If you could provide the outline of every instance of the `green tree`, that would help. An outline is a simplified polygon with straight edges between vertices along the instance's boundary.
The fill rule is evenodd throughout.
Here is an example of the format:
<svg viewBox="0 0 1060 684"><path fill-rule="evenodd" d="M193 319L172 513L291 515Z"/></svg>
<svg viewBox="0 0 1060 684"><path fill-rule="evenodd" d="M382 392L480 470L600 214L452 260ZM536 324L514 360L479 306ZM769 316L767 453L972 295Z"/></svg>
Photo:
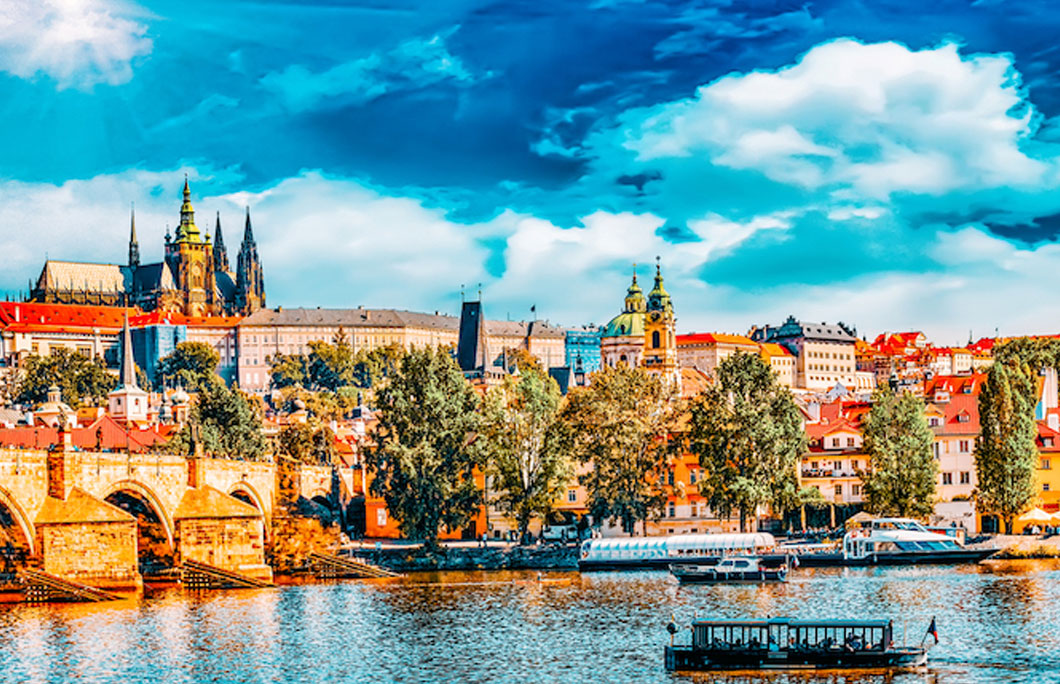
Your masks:
<svg viewBox="0 0 1060 684"><path fill-rule="evenodd" d="M805 438L800 413L789 391L778 384L771 368L756 354L738 353L722 361L717 370L716 379L692 404L687 438L690 451L697 456L704 471L698 490L713 511L726 518L738 511L741 531L746 531L748 518L755 516L759 507L767 504L780 513L795 508L806 500L809 494L799 490L796 469L805 447Z"/></svg>
<svg viewBox="0 0 1060 684"><path fill-rule="evenodd" d="M334 457L334 434L329 427L316 420L300 423L295 423L285 426L278 435L279 456L301 463L313 465L331 465Z"/></svg>
<svg viewBox="0 0 1060 684"><path fill-rule="evenodd" d="M1035 493L1033 477L1038 455L1035 440L1037 432L1034 414L1036 399L1036 383L1032 371L1013 357L1005 361L995 362L989 370L978 399L981 433L974 454L978 483L976 499L981 511L998 514L1004 522L1006 534L1011 534L1014 518L1033 500Z"/></svg>
<svg viewBox="0 0 1060 684"><path fill-rule="evenodd" d="M921 518L933 512L936 489L937 465L933 452L934 436L927 422L922 399L910 393L895 394L890 389L881 389L875 393L873 404L863 427L865 453L869 456L868 469L860 472L867 511L880 515Z"/></svg>
<svg viewBox="0 0 1060 684"><path fill-rule="evenodd" d="M46 400L49 387L58 386L62 393L63 400L74 407L100 402L117 384L117 378L109 372L101 359L87 357L74 350L60 347L52 349L49 356L30 355L23 363L17 387L17 402L36 403Z"/></svg>
<svg viewBox="0 0 1060 684"><path fill-rule="evenodd" d="M547 370L543 368L541 363L537 357L530 353L527 349L520 347L511 347L504 350L503 356L505 357L508 370L513 372L516 368L521 373L525 371L534 371L547 374Z"/></svg>
<svg viewBox="0 0 1060 684"><path fill-rule="evenodd" d="M478 398L449 353L428 348L408 351L377 395L378 422L374 434L374 444L366 450L366 462L372 472L371 493L382 497L406 538L423 539L430 546L436 546L440 527L452 531L468 525L482 503L482 493L475 481L475 468L481 464L480 449L476 438L479 427Z"/></svg>
<svg viewBox="0 0 1060 684"><path fill-rule="evenodd" d="M488 391L483 404L483 418L480 438L497 495L493 502L516 520L520 539L525 540L530 522L535 517L546 517L572 475L562 430L557 422L561 397L558 385L552 378L539 371L528 370L517 377L507 376L503 384Z"/></svg>
<svg viewBox="0 0 1060 684"><path fill-rule="evenodd" d="M663 481L676 446L671 437L676 429L678 413L671 388L657 377L637 368L622 367L606 367L594 375L590 387L572 390L561 413L572 455L578 460L592 466L581 479L587 490L589 511L597 523L607 520L612 523L619 521L624 531L632 536L638 522L659 518L666 500Z"/></svg>
<svg viewBox="0 0 1060 684"><path fill-rule="evenodd" d="M258 409L252 401L237 388L228 389L220 379L215 377L202 383L190 409L188 421L171 440L168 446L172 451L182 454L193 453L197 441L201 442L205 452L213 456L246 460L260 460L266 455L267 443L262 433L262 419Z"/></svg>
<svg viewBox="0 0 1060 684"><path fill-rule="evenodd" d="M193 392L212 381L216 377L216 371L220 358L218 353L205 342L185 342L177 343L174 351L161 359L156 372L157 383L163 387L174 387L181 386Z"/></svg>

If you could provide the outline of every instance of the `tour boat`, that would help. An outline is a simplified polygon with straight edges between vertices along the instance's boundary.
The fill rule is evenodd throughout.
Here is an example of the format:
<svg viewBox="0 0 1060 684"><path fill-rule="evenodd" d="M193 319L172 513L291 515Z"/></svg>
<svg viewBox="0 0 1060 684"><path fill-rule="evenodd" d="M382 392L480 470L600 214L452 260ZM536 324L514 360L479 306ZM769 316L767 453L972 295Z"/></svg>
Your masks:
<svg viewBox="0 0 1060 684"><path fill-rule="evenodd" d="M923 645L930 635L938 643L934 619L919 646L894 646L892 620L834 620L804 621L785 618L773 618L764 620L694 620L691 625L691 643L675 645L672 636L679 630L672 621L668 626L672 643L665 648L665 666L671 671L899 668L913 668L926 664L928 649Z"/></svg>
<svg viewBox="0 0 1060 684"><path fill-rule="evenodd" d="M656 537L606 538L589 539L582 543L578 562L580 570L665 569L674 565L712 565L729 556L755 556L764 566L773 567L785 564L785 555L775 553L776 541L772 535L767 533L751 533L747 534L684 534Z"/></svg>
<svg viewBox="0 0 1060 684"><path fill-rule="evenodd" d="M670 571L680 583L762 582L786 581L788 567L784 566L767 568L761 564L760 559L752 557L730 557L721 559L714 565L671 565Z"/></svg>
<svg viewBox="0 0 1060 684"><path fill-rule="evenodd" d="M977 562L996 553L997 549L968 549L963 547L952 537L927 530L920 522L906 518L877 518L864 523L859 527L847 532L838 551L801 554L797 556L800 565L811 566L833 566L929 564Z"/></svg>

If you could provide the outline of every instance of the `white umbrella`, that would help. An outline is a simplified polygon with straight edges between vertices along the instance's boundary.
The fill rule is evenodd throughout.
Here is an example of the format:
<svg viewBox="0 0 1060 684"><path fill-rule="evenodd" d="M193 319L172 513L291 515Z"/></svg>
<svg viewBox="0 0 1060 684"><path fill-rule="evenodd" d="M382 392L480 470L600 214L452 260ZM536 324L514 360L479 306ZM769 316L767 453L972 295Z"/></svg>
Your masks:
<svg viewBox="0 0 1060 684"><path fill-rule="evenodd" d="M1018 517L1018 521L1023 522L1050 522L1054 517L1040 508L1036 507Z"/></svg>

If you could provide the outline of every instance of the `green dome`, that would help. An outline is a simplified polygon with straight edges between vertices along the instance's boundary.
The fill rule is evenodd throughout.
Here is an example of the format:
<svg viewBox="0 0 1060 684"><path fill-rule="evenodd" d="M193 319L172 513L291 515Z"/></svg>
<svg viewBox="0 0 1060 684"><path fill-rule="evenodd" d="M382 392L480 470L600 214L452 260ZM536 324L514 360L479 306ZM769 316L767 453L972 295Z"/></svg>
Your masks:
<svg viewBox="0 0 1060 684"><path fill-rule="evenodd" d="M612 319L606 326L602 334L602 338L616 337L639 336L644 337L644 329L645 313L638 311L633 312L623 312Z"/></svg>

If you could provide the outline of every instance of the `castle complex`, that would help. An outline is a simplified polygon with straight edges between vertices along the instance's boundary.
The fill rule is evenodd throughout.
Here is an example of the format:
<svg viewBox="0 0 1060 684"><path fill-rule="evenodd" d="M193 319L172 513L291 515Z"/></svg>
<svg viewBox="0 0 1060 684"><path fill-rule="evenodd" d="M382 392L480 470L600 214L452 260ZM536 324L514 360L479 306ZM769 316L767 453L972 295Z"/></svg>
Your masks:
<svg viewBox="0 0 1060 684"><path fill-rule="evenodd" d="M246 214L244 232L235 272L231 272L218 213L212 243L208 232L203 236L196 224L189 185L185 178L179 224L174 237L166 231L163 260L157 263L141 264L134 213L131 219L127 265L57 261L47 260L35 285L30 287L30 301L42 303L79 304L137 307L146 311L160 311L198 317L203 316L249 314L265 306L265 296L263 272L252 230L249 209Z"/></svg>

